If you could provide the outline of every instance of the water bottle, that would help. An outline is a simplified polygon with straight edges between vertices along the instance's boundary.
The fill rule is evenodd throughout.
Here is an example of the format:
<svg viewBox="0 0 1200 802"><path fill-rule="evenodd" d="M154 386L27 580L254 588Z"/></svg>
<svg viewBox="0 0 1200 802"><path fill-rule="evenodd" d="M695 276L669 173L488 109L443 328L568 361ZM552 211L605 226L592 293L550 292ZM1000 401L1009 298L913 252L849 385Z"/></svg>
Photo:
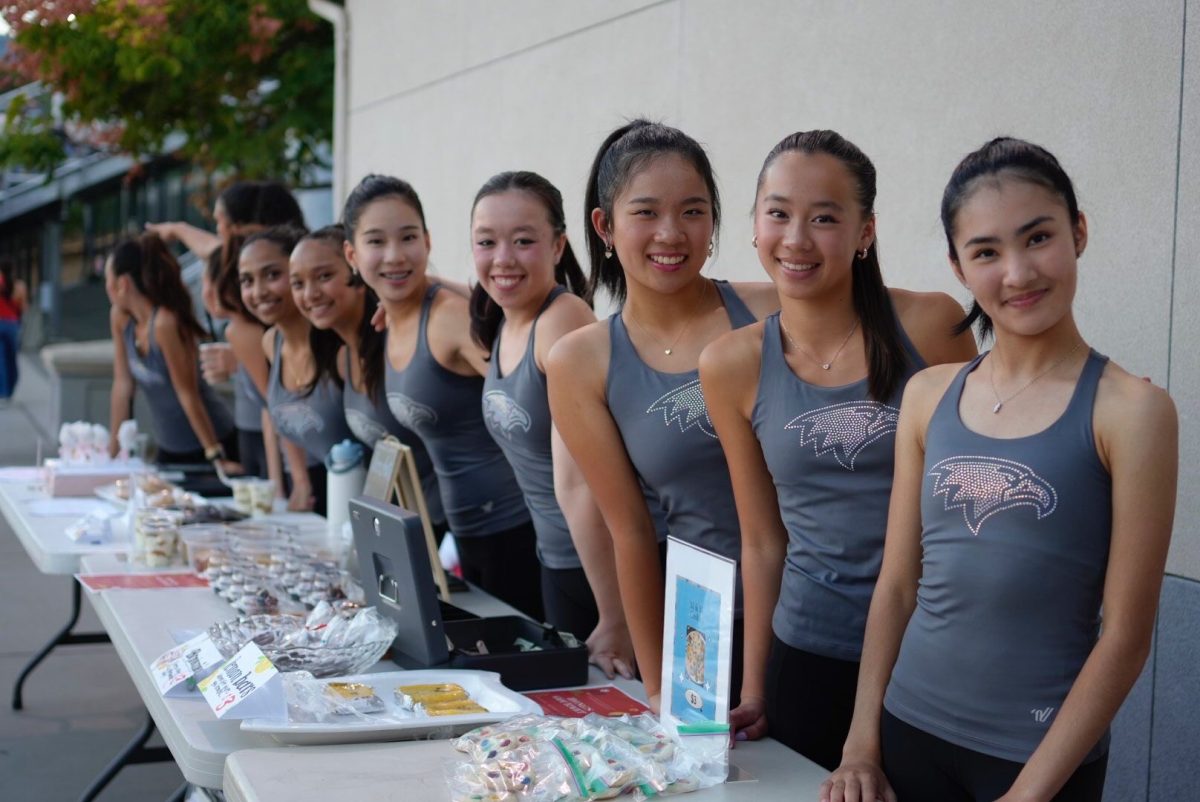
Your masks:
<svg viewBox="0 0 1200 802"><path fill-rule="evenodd" d="M328 536L331 543L338 543L341 539L343 526L349 519L348 505L351 499L361 494L365 480L364 449L359 443L346 439L332 447L325 461L327 472L327 512Z"/></svg>

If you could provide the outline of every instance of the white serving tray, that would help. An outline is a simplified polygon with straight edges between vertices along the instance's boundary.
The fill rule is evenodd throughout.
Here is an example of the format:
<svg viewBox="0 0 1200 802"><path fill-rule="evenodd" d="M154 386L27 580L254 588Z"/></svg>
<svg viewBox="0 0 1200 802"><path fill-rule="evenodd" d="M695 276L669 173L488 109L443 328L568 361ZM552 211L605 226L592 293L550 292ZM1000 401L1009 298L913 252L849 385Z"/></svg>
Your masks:
<svg viewBox="0 0 1200 802"><path fill-rule="evenodd" d="M440 737L449 738L480 726L524 714L541 714L541 706L526 697L503 686L498 673L472 670L436 669L432 670L395 671L313 680L317 682L354 682L369 684L385 705L385 712L346 717L347 721L322 723L283 721L275 719L246 719L241 722L241 731L265 734L286 745L316 745L391 741ZM455 716L429 717L404 710L396 703L393 690L398 686L434 683L457 683L490 712ZM372 715L388 718L383 721L369 721Z"/></svg>

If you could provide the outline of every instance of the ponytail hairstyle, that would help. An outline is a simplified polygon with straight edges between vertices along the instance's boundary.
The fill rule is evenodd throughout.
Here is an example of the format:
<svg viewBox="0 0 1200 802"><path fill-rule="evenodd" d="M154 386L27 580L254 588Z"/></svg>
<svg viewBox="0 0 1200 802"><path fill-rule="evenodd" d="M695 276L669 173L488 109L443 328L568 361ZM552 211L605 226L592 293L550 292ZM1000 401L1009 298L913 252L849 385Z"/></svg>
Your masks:
<svg viewBox="0 0 1200 802"><path fill-rule="evenodd" d="M958 266L959 255L954 244L956 215L984 179L998 180L1003 177L1010 177L1039 186L1061 197L1066 206L1072 226L1076 226L1081 218L1073 183L1057 159L1046 149L1023 140L1009 137L998 137L966 156L956 167L944 191L941 206L941 219L947 241L949 258ZM966 332L978 321L979 337L984 340L991 335L993 327L992 320L974 300L967 315L953 330L957 335Z"/></svg>
<svg viewBox="0 0 1200 802"><path fill-rule="evenodd" d="M305 229L304 215L294 195L283 183L276 181L264 181L257 184L257 195L252 218L240 222L272 227L286 225Z"/></svg>
<svg viewBox="0 0 1200 802"><path fill-rule="evenodd" d="M540 201L545 208L554 236L566 235L566 223L561 193L553 184L539 174L528 171L506 171L493 176L478 191L472 204L472 215L479 202L486 197L508 191L522 191ZM494 302L479 283L472 288L469 303L472 339L490 354L504 315L502 308ZM570 241L565 239L563 252L555 267L555 281L592 306L592 290L573 251Z"/></svg>
<svg viewBox="0 0 1200 802"><path fill-rule="evenodd" d="M869 245L865 258L855 254L852 263L852 304L863 330L868 367L868 392L872 399L883 403L892 397L902 380L909 358L902 344L898 322L882 277L878 253L878 237ZM767 156L757 179L756 198L762 187L767 170L778 157L789 152L831 155L845 166L856 182L856 199L865 220L873 216L876 193L876 170L872 162L857 146L832 130L813 130L793 133L778 143Z"/></svg>
<svg viewBox="0 0 1200 802"><path fill-rule="evenodd" d="M345 234L342 225L334 224L313 231L301 238L300 242L309 241L326 242L347 268L347 285L364 290L364 307L357 335L357 346L368 396L374 402L383 383L383 357L386 341L386 332L376 332L371 322L378 304L377 297L345 259L344 252ZM341 384L341 379L336 366L337 348L331 354L318 351L314 344L314 359L327 359L327 364L318 363L317 368L320 373L329 375ZM314 334L318 332L315 327L310 331ZM322 334L334 333L330 331Z"/></svg>
<svg viewBox="0 0 1200 802"><path fill-rule="evenodd" d="M352 242L361 216L366 207L376 200L387 197L397 197L412 207L417 213L423 228L427 229L425 217L420 199L415 190L409 183L398 178L376 174L367 174L350 193L344 205L342 217L345 239Z"/></svg>
<svg viewBox="0 0 1200 802"><path fill-rule="evenodd" d="M218 199L231 223L235 225L243 225L255 222L255 214L259 200L259 183L250 181L238 181L229 185L219 194Z"/></svg>
<svg viewBox="0 0 1200 802"><path fill-rule="evenodd" d="M329 366L333 366L332 379L339 388L343 385L336 371L336 355L340 345L338 337L331 331L323 331L309 326L309 345L315 367L313 378L301 389L301 395L307 397L329 373ZM307 233L304 229L289 225L280 225L252 234L245 239L241 247L241 251L258 242L268 242L276 246L281 252L286 263L297 244Z"/></svg>
<svg viewBox="0 0 1200 802"><path fill-rule="evenodd" d="M593 295L600 288L605 289L616 304L624 302L627 288L623 267L615 253L610 257L605 257L606 246L603 238L595 231L591 218L594 208L603 211L611 226L614 201L633 177L643 170L654 158L667 153L679 155L693 166L705 182L712 203L713 237L717 239L720 221L720 200L714 172L705 151L698 142L678 129L643 119L636 119L612 132L600 146L589 173L584 202L587 246L591 266L590 289Z"/></svg>
<svg viewBox="0 0 1200 802"><path fill-rule="evenodd" d="M111 261L114 277L129 276L135 288L151 302L153 306L168 309L175 317L180 331L185 341L204 339L207 335L196 319L192 299L182 279L180 266L172 253L160 237L152 233L145 233L135 237L128 238L118 243L112 252Z"/></svg>

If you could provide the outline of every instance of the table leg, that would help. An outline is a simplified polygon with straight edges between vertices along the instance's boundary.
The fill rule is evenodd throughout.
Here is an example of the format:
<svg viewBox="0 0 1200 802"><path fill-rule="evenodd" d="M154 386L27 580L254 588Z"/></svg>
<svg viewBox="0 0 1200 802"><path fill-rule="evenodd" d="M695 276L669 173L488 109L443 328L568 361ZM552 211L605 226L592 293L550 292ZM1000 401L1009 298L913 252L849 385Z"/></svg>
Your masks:
<svg viewBox="0 0 1200 802"><path fill-rule="evenodd" d="M190 787L190 783L184 782L167 800L167 802L183 802L187 797Z"/></svg>
<svg viewBox="0 0 1200 802"><path fill-rule="evenodd" d="M155 731L155 723L147 711L145 721L135 736L92 783L81 798L81 802L90 802L96 798L121 769L128 765L174 760L166 747L144 747ZM180 798L178 790L172 799Z"/></svg>
<svg viewBox="0 0 1200 802"><path fill-rule="evenodd" d="M29 661L20 674L14 686L11 705L13 710L23 710L23 686L27 678L54 648L61 645L100 643L111 642L106 633L72 633L81 611L81 585L72 578L72 605L69 619L65 626Z"/></svg>

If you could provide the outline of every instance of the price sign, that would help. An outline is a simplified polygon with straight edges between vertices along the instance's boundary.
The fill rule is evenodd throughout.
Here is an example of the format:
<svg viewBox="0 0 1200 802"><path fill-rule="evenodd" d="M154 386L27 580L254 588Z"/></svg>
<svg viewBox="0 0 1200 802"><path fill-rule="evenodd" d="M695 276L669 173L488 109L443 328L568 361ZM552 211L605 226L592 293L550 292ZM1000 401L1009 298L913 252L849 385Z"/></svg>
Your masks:
<svg viewBox="0 0 1200 802"><path fill-rule="evenodd" d="M281 675L255 643L249 643L207 677L198 683L198 687L210 707L218 718L281 718L285 709Z"/></svg>
<svg viewBox="0 0 1200 802"><path fill-rule="evenodd" d="M221 654L207 633L202 634L165 652L150 665L150 669L161 694L166 695L187 681L202 674L208 669L222 661Z"/></svg>

